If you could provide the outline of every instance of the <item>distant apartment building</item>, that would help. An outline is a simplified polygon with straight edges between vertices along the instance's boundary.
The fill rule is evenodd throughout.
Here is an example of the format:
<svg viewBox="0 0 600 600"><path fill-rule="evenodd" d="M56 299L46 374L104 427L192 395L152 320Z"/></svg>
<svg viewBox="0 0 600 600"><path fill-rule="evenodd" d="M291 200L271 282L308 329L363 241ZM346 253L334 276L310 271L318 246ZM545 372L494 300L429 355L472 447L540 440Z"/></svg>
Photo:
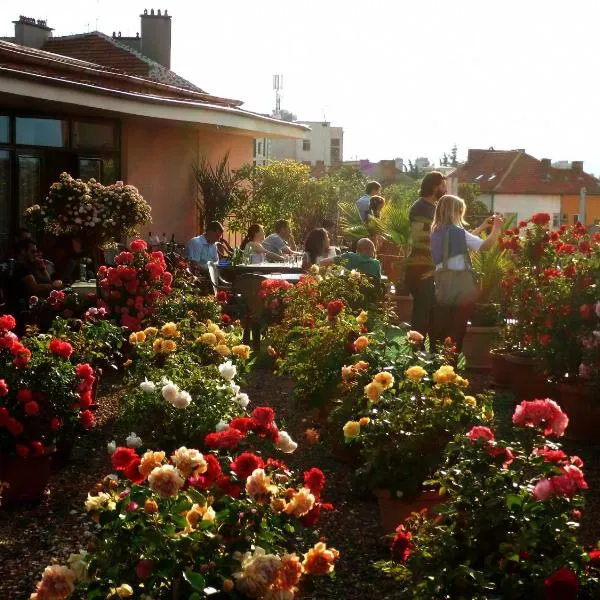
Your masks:
<svg viewBox="0 0 600 600"><path fill-rule="evenodd" d="M330 122L297 121L296 123L308 126L312 129L301 140L272 139L270 147L270 159L281 160L290 159L314 167L328 169L341 163L343 159L343 128L331 126Z"/></svg>

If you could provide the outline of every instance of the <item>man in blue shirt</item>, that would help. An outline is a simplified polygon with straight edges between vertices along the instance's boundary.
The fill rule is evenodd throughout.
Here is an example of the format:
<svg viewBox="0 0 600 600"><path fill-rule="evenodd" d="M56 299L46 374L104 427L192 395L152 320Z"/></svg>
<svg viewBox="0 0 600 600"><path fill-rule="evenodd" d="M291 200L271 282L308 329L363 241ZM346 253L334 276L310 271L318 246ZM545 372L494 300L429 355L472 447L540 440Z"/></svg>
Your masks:
<svg viewBox="0 0 600 600"><path fill-rule="evenodd" d="M186 255L192 266L202 269L207 269L207 263L210 261L217 263L219 259L217 247L217 241L221 239L224 231L223 226L218 222L214 221L208 223L204 234L193 238L186 244Z"/></svg>
<svg viewBox="0 0 600 600"><path fill-rule="evenodd" d="M358 211L363 222L367 222L369 213L371 197L379 194L381 190L381 186L377 181L372 181L367 184L365 191L365 194L358 199L356 203L356 207Z"/></svg>

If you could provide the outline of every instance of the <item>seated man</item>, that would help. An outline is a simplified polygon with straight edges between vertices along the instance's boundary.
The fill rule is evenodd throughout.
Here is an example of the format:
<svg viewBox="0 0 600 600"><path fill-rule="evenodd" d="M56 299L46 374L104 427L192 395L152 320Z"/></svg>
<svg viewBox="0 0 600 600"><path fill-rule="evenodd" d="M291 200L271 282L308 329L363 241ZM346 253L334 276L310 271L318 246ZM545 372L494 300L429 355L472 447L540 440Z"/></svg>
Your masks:
<svg viewBox="0 0 600 600"><path fill-rule="evenodd" d="M351 270L355 270L380 281L381 277L381 266L380 261L375 258L375 246L369 238L361 238L356 245L356 252L348 252L332 258L325 259L320 262L320 266L327 266L333 264L339 264Z"/></svg>
<svg viewBox="0 0 600 600"><path fill-rule="evenodd" d="M296 245L291 230L289 221L281 219L274 224L275 232L267 236L262 243L263 247L269 252L276 254L280 256L287 255L295 255Z"/></svg>
<svg viewBox="0 0 600 600"><path fill-rule="evenodd" d="M192 238L186 245L186 257L190 262L190 266L194 270L206 271L208 261L218 263L219 257L217 243L221 238L224 231L223 226L218 222L214 221L208 223L204 234Z"/></svg>

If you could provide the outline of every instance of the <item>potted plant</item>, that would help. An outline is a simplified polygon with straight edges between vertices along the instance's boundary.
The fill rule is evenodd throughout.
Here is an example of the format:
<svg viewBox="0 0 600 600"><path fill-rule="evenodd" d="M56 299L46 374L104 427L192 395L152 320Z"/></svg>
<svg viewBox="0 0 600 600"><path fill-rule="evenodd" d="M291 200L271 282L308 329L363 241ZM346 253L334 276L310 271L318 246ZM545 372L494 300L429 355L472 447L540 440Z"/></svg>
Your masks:
<svg viewBox="0 0 600 600"><path fill-rule="evenodd" d="M444 463L435 479L444 491L444 502L437 507L437 516L417 515L398 526L392 545L392 560L378 563L379 568L397 578L400 586L399 597L420 599L439 598L540 598L570 600L599 597L600 554L597 548L587 553L577 541L583 504L582 491L587 489L581 458L566 455L549 437L562 435L569 420L557 404L549 400L520 403L513 416L514 439L507 441L496 440L494 432L486 427L473 427L468 434L459 436L448 447Z"/></svg>
<svg viewBox="0 0 600 600"><path fill-rule="evenodd" d="M86 510L99 525L86 553L71 556L67 567L55 565L45 570L33 599L41 598L59 579L67 593L61 597L83 597L94 600L110 597L149 597L179 600L216 595L234 598L294 598L302 580L332 575L339 552L317 540L313 530L321 511L330 507L322 498L326 481L323 473L316 467L297 475L281 460L296 448L286 433L278 430L272 409L258 406L249 417L232 420L223 431L207 436L205 446L216 450L202 452L196 448L178 447L173 453L118 447L111 455L112 464L117 473L104 479L86 499Z"/></svg>

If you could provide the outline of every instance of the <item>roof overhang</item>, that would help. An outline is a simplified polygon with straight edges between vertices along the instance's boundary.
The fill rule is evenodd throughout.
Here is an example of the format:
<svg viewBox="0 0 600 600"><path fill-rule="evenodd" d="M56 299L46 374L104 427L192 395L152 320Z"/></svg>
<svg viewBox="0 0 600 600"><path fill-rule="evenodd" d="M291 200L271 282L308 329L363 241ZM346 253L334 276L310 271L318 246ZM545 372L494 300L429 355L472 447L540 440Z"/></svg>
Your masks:
<svg viewBox="0 0 600 600"><path fill-rule="evenodd" d="M301 124L291 123L236 108L158 96L100 87L82 82L61 79L49 76L21 71L0 66L0 92L30 99L95 109L121 115L160 119L168 121L226 128L233 132L251 137L290 138L303 138L310 128Z"/></svg>

